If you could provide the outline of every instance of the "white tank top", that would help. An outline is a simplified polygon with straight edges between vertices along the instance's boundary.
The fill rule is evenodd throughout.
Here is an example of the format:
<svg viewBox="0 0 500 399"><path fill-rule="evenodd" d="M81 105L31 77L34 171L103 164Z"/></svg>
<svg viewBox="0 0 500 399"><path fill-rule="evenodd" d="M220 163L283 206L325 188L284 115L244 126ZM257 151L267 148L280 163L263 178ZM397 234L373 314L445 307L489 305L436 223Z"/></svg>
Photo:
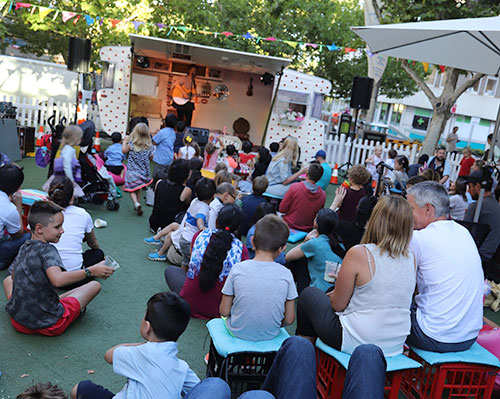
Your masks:
<svg viewBox="0 0 500 399"><path fill-rule="evenodd" d="M367 244L363 246L372 254L375 263L374 268L368 255L370 273L372 278L369 282L361 286L355 286L353 294L346 309L338 314L343 328L342 351L348 353L352 353L356 347L362 344L373 344L380 347L386 357L401 354L403 350L403 345L410 332L411 323L410 318L410 308L416 283L416 275L413 252L409 251L409 255L392 258L386 252L382 254L379 247L374 244Z"/></svg>

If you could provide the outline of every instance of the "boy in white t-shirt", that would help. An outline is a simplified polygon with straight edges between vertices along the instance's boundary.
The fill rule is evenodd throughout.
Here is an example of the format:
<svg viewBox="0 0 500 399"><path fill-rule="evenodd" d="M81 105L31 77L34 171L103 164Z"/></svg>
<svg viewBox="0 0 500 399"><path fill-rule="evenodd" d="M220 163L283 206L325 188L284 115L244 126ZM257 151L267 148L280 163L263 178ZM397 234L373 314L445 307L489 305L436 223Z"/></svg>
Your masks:
<svg viewBox="0 0 500 399"><path fill-rule="evenodd" d="M128 378L127 382L122 390L116 395L105 388L88 380L76 384L70 394L73 399L96 399L155 398L179 398L187 393L200 381L196 374L192 371L186 362L177 358L178 349L176 341L185 330L190 320L190 309L188 303L177 294L169 292L155 294L149 299L146 312L140 327L140 334L147 342L122 344L110 348L105 355L105 360L113 366L113 372Z"/></svg>
<svg viewBox="0 0 500 399"><path fill-rule="evenodd" d="M279 333L280 327L292 324L295 318L294 301L297 297L297 292L291 271L273 260L285 249L289 233L289 228L278 216L269 214L257 222L252 242L256 252L254 259L245 261L234 265L229 274L222 290L223 297L219 308L221 316L226 317L226 326L233 335L241 339L254 341L269 340L275 338Z"/></svg>
<svg viewBox="0 0 500 399"><path fill-rule="evenodd" d="M166 237L165 241L161 249L157 252L148 255L148 259L156 261L166 261L167 257L166 252L173 246L182 256L181 266L187 271L189 265L191 250L191 242L196 232L205 229L208 225L210 210L209 204L212 200L215 194L216 188L214 181L207 178L201 178L196 184L195 189L197 197L192 201L179 226L175 228L175 231L171 232L169 237Z"/></svg>

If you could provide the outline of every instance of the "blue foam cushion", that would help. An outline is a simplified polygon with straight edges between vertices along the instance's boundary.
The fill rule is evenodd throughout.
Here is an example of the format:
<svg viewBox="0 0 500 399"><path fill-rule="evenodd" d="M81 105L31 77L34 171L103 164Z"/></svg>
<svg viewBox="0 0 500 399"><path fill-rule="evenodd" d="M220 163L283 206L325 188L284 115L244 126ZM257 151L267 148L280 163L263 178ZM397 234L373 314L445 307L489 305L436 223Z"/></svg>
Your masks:
<svg viewBox="0 0 500 399"><path fill-rule="evenodd" d="M290 229L290 234L288 240L289 243L295 243L304 239L307 235L307 233L305 232L293 229Z"/></svg>
<svg viewBox="0 0 500 399"><path fill-rule="evenodd" d="M215 347L217 351L221 356L226 357L230 354L241 352L277 352L280 348L282 344L289 336L288 332L282 327L278 336L271 340L263 341L250 341L237 338L231 335L227 329L224 320L219 318L210 320L206 325Z"/></svg>
<svg viewBox="0 0 500 399"><path fill-rule="evenodd" d="M470 349L466 351L459 352L439 353L427 351L412 347L411 348L415 353L428 363L432 365L434 364L447 363L468 363L489 365L497 367L500 367L500 363L499 359L476 342L472 345Z"/></svg>
<svg viewBox="0 0 500 399"><path fill-rule="evenodd" d="M387 366L386 371L389 372L400 370L419 368L423 366L421 364L413 360L402 354L391 357L386 357ZM333 357L347 370L349 362L351 356L350 354L338 351L330 347L323 342L318 338L316 342L316 347L322 351Z"/></svg>
<svg viewBox="0 0 500 399"><path fill-rule="evenodd" d="M284 198L283 196L279 196L275 195L265 192L266 193L262 194L263 196L276 199L282 200Z"/></svg>

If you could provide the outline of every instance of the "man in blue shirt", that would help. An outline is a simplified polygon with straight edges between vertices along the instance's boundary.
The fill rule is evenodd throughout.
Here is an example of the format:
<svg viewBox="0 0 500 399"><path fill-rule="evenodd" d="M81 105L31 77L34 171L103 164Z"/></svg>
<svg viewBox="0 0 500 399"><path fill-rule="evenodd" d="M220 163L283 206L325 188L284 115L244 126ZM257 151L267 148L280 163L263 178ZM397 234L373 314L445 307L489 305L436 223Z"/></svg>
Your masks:
<svg viewBox="0 0 500 399"><path fill-rule="evenodd" d="M321 150L320 150L316 153L315 158L315 160L321 165L323 169L323 173L320 179L316 184L326 191L330 181L332 173L332 169L326 161L326 155L325 151Z"/></svg>
<svg viewBox="0 0 500 399"><path fill-rule="evenodd" d="M153 175L155 180L166 178L168 173L168 168L173 161L174 151L174 144L176 137L174 130L174 128L177 122L177 117L173 114L168 114L165 120L166 127L160 130L152 139L154 144L157 146L153 158L153 162L155 163Z"/></svg>

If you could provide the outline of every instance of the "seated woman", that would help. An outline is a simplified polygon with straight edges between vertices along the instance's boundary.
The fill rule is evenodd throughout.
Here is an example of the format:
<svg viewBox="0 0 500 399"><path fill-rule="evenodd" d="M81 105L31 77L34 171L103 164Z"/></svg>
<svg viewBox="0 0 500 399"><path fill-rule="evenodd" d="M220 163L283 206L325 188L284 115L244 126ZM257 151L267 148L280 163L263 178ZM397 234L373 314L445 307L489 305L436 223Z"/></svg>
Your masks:
<svg viewBox="0 0 500 399"><path fill-rule="evenodd" d="M254 169L252 173L252 179L254 179L265 174L269 165L271 161L271 156L269 150L265 147L260 147L257 152L256 158L256 161Z"/></svg>
<svg viewBox="0 0 500 399"><path fill-rule="evenodd" d="M51 183L48 191L49 199L63 208L63 213L64 217L63 228L64 232L58 242L53 244L57 249L62 260L64 268L68 271L73 271L94 265L104 260L104 253L100 248L93 229L93 222L89 213L84 209L73 205L74 200L73 193L73 182L68 178L64 176L56 176ZM82 243L85 242L91 248L82 253ZM78 286L84 284L90 280L86 279L78 283Z"/></svg>
<svg viewBox="0 0 500 399"><path fill-rule="evenodd" d="M301 175L307 172L307 167L302 169L295 173L292 173L292 169L296 166L299 156L299 148L297 140L293 137L289 137L284 140L281 149L272 160L269 164L265 174L269 181L269 185L266 193L281 198L283 198L291 184Z"/></svg>
<svg viewBox="0 0 500 399"><path fill-rule="evenodd" d="M309 287L303 290L298 301L297 334L314 341L318 336L329 346L351 354L358 345L369 343L380 346L386 357L402 354L404 343L411 330L410 309L416 282L415 258L409 247L413 229L413 216L411 207L404 198L397 196L385 196L379 200L368 223L361 245L351 248L346 255L336 281L335 289L327 294L315 287Z"/></svg>
<svg viewBox="0 0 500 399"><path fill-rule="evenodd" d="M168 170L168 178L160 180L156 183L153 210L149 220L150 229L155 233L159 229L163 229L175 220L176 215L180 212L186 211L191 201L192 192L190 188L185 185L187 181L190 173L189 166L189 162L184 159L177 159L173 161Z"/></svg>
<svg viewBox="0 0 500 399"><path fill-rule="evenodd" d="M310 239L290 250L286 255L286 266L291 270L297 285L297 290L299 295L303 289L310 285L318 288L322 291L326 292L332 285L324 280L325 266L325 262L329 261L338 263L342 263L345 251L339 237L336 232L339 222L338 217L334 211L330 209L320 209L314 221L314 228L318 231L318 236Z"/></svg>
<svg viewBox="0 0 500 399"><path fill-rule="evenodd" d="M165 271L165 278L170 290L180 294L190 305L192 317L207 319L219 317L219 307L222 296L221 291L231 268L237 263L248 259L248 250L235 235L241 223L241 211L239 207L227 204L218 213L216 230L205 229L197 236L192 249L191 259L187 273L177 266L169 266Z"/></svg>

